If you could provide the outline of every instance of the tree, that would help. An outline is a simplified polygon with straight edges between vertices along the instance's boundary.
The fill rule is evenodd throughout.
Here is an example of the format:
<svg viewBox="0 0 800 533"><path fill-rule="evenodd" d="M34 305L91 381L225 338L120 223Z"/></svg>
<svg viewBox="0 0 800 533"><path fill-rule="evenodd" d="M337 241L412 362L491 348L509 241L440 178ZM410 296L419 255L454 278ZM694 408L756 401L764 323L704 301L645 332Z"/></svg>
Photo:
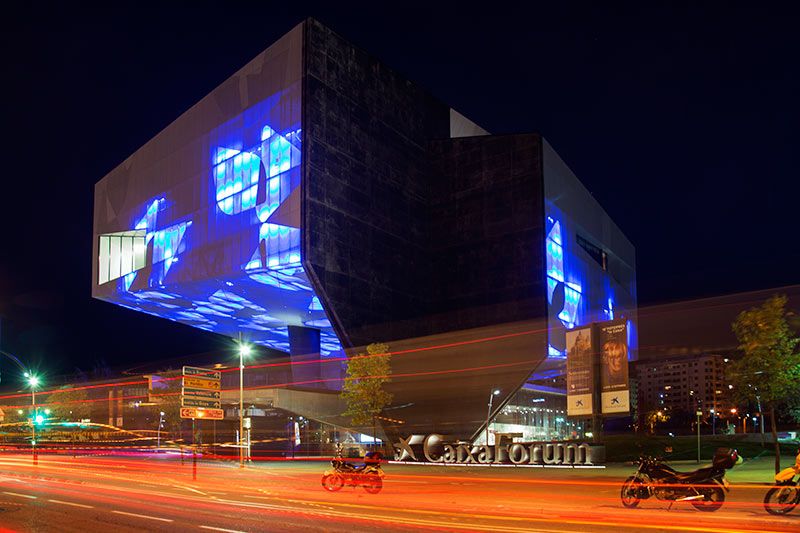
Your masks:
<svg viewBox="0 0 800 533"><path fill-rule="evenodd" d="M760 306L741 312L733 323L732 328L738 340L742 357L731 364L730 377L734 393L738 400L757 402L769 412L775 452L775 473L780 471L780 449L777 437L776 409L800 392L800 354L797 350L800 339L792 332L788 321L789 313L786 309L787 299L784 295L775 295Z"/></svg>
<svg viewBox="0 0 800 533"><path fill-rule="evenodd" d="M63 388L50 394L47 399L47 406L51 412L51 416L57 418L68 421L77 421L90 417L91 407L88 401L88 395L85 389Z"/></svg>
<svg viewBox="0 0 800 533"><path fill-rule="evenodd" d="M649 411L646 415L646 423L649 428L650 434L654 434L656 424L661 423L668 421L670 417L665 411L661 410L654 410Z"/></svg>
<svg viewBox="0 0 800 533"><path fill-rule="evenodd" d="M159 374L160 379L155 380L158 385L156 393L156 386L150 394L151 399L156 405L157 412L164 412L164 422L165 430L174 438L181 438L182 420L180 416L181 404L181 373L176 371L166 371ZM155 417L155 426L157 429L160 419L160 415Z"/></svg>
<svg viewBox="0 0 800 533"><path fill-rule="evenodd" d="M373 436L377 437L375 430L375 419L392 400L392 395L383 389L383 385L391 381L391 374L389 345L381 343L374 343L367 346L367 355L362 354L348 358L346 376L343 386L341 396L346 401L347 408L343 415L351 418L353 424L357 426L363 426L371 423L373 427Z"/></svg>
<svg viewBox="0 0 800 533"><path fill-rule="evenodd" d="M0 409L2 409L4 416L3 424L16 424L22 422L27 422L31 415L30 412L30 408L24 409L2 405L0 405Z"/></svg>

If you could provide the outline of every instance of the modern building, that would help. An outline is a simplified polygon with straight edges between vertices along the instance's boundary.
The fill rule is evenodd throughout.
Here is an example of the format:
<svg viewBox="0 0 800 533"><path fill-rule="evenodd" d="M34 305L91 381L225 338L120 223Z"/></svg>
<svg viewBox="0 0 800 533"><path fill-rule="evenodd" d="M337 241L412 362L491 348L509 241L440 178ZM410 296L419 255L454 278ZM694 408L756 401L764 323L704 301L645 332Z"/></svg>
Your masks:
<svg viewBox="0 0 800 533"><path fill-rule="evenodd" d="M688 355L644 361L636 363L636 372L638 387L639 410L643 413L655 409L663 409L674 412L694 413L699 410L706 416L715 413L719 415L730 412L735 406L732 402L730 390L731 385L725 380L726 368L729 359L723 355L707 354L702 356Z"/></svg>
<svg viewBox="0 0 800 533"><path fill-rule="evenodd" d="M464 439L478 439L488 422L508 406L543 408L552 414L565 411L565 330L595 321L627 319L629 358L636 358L635 249L547 141L538 134L493 135L313 19L307 19L281 38L115 168L95 186L92 296L112 303L267 347L292 358L290 381L279 386L323 394L341 387L343 358L376 341L390 344L393 400L377 431L390 435L436 431ZM581 425L531 417L516 419L506 428L526 437L565 437ZM313 400L295 408L314 419ZM487 397L499 392L487 414Z"/></svg>

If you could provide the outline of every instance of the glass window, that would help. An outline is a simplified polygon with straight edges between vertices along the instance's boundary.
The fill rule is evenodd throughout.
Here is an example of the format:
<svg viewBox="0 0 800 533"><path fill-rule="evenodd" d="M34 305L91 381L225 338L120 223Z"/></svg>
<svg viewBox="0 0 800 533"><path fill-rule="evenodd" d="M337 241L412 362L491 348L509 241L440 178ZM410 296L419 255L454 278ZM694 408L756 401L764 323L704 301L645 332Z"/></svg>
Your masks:
<svg viewBox="0 0 800 533"><path fill-rule="evenodd" d="M146 255L145 230L132 231L101 235L99 241L98 257L99 261L98 276L98 283L103 284L126 275L139 269L144 268Z"/></svg>

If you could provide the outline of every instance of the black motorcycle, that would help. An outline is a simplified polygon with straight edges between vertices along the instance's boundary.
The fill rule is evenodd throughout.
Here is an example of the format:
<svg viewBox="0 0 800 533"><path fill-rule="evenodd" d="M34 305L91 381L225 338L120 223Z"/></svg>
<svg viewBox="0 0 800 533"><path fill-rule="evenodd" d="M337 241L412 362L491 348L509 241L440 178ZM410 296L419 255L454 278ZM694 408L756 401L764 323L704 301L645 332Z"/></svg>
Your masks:
<svg viewBox="0 0 800 533"><path fill-rule="evenodd" d="M374 494L379 493L383 486L383 479L385 475L380 464L383 456L378 452L370 452L365 455L363 464L354 465L340 458L334 458L331 462L332 469L326 470L321 479L322 487L331 492L337 492L346 485L354 487L362 486L367 493Z"/></svg>
<svg viewBox="0 0 800 533"><path fill-rule="evenodd" d="M622 504L628 508L634 508L644 499L654 496L659 500L670 501L670 509L675 502L689 502L698 510L710 512L718 510L724 504L726 492L729 492L729 484L725 477L725 471L742 462L736 449L721 448L716 451L711 466L690 472L679 472L666 465L662 460L648 456L641 456L636 474L626 479L621 490Z"/></svg>

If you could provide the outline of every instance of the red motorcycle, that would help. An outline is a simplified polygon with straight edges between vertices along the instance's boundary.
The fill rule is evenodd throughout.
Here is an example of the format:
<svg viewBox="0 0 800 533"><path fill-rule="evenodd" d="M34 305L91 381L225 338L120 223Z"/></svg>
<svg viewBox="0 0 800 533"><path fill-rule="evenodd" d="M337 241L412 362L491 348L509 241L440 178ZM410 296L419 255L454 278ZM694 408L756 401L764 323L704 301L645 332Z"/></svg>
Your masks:
<svg viewBox="0 0 800 533"><path fill-rule="evenodd" d="M322 487L331 492L340 491L345 485L355 487L362 486L367 493L374 494L379 493L383 486L383 479L385 475L381 467L382 455L378 452L368 452L364 458L364 463L355 465L346 461L339 457L332 460L331 464L333 468L325 471L321 479Z"/></svg>

